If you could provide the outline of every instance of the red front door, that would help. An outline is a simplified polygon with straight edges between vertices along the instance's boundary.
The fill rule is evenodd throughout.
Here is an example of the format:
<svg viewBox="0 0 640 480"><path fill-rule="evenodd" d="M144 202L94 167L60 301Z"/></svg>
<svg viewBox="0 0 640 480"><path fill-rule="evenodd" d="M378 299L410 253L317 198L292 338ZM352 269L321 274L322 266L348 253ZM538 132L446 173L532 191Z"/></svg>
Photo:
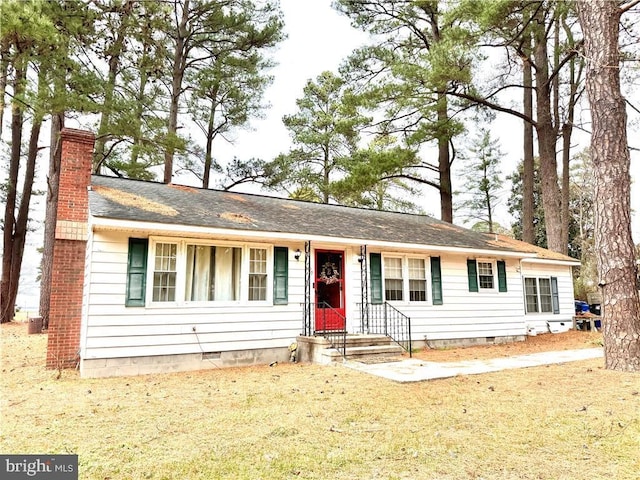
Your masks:
<svg viewBox="0 0 640 480"><path fill-rule="evenodd" d="M344 251L333 251L317 250L315 254L315 331L324 331L345 330L345 305L344 272Z"/></svg>

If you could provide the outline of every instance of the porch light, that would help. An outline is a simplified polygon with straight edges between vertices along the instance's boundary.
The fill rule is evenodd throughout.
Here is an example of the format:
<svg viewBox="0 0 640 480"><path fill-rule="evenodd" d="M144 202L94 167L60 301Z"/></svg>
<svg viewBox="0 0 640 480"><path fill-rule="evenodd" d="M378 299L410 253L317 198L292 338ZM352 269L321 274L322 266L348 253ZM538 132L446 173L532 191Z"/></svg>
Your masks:
<svg viewBox="0 0 640 480"><path fill-rule="evenodd" d="M294 254L294 257L296 261L300 261L299 260L301 256L301 252L300 249L297 249Z"/></svg>

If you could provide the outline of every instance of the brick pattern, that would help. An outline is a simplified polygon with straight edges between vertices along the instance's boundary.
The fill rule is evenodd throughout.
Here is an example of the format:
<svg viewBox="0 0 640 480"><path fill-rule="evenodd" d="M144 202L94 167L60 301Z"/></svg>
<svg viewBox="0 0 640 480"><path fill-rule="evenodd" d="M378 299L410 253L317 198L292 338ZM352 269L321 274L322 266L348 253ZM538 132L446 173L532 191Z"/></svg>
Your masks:
<svg viewBox="0 0 640 480"><path fill-rule="evenodd" d="M49 329L46 368L75 368L78 361L78 352L80 344L80 335L83 293L86 241L56 239L53 258L54 270L51 289Z"/></svg>
<svg viewBox="0 0 640 480"><path fill-rule="evenodd" d="M54 243L47 354L46 364L47 368L73 368L77 366L79 359L80 337L86 248L88 229L88 188L90 183L94 142L94 135L90 132L64 128L61 133L62 141L62 152L56 232L56 239Z"/></svg>
<svg viewBox="0 0 640 480"><path fill-rule="evenodd" d="M86 222L88 218L88 190L90 183L94 142L94 135L90 132L72 129L62 129L62 162L60 172L60 177L58 203L58 220L64 220L82 222Z"/></svg>

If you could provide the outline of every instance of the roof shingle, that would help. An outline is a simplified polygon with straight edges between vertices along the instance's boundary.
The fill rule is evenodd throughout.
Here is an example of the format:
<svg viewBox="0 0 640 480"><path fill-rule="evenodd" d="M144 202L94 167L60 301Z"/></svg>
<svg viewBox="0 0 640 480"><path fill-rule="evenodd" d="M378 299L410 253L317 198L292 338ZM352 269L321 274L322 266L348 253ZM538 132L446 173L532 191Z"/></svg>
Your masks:
<svg viewBox="0 0 640 480"><path fill-rule="evenodd" d="M574 260L569 257L551 252L507 237L479 233L423 215L391 212L316 203L259 195L196 188L184 186L93 175L89 198L91 216L131 221L164 223L237 230L286 233L319 236L470 249L534 253L542 257L557 260Z"/></svg>

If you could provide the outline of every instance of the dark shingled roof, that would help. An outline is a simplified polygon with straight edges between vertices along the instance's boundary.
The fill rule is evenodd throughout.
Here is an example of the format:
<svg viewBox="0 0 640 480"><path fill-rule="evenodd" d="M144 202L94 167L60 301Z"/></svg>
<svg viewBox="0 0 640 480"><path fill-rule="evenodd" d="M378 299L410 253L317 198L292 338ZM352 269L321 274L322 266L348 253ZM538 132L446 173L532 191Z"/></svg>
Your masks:
<svg viewBox="0 0 640 480"><path fill-rule="evenodd" d="M519 241L505 242L495 242L495 236L479 233L426 216L306 202L266 196L206 189L94 175L89 196L91 216L131 221L152 222L248 231L273 232L425 245L499 251L533 253L531 249L518 248Z"/></svg>

